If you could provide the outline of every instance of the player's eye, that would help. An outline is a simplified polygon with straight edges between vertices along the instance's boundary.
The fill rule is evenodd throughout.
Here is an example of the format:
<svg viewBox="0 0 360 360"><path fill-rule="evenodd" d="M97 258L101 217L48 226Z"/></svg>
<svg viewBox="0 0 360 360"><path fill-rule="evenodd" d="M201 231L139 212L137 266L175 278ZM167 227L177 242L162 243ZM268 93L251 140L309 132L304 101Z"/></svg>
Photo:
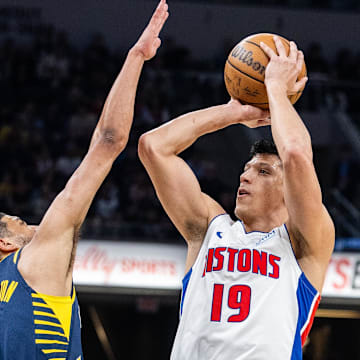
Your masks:
<svg viewBox="0 0 360 360"><path fill-rule="evenodd" d="M259 172L261 174L269 174L269 172L268 171L264 169L260 169Z"/></svg>

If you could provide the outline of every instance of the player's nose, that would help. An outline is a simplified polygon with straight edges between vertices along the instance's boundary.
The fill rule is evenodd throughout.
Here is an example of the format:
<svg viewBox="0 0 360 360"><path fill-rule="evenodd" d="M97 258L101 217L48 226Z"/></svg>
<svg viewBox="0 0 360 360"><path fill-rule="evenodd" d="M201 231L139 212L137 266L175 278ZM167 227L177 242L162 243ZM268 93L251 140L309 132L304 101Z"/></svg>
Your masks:
<svg viewBox="0 0 360 360"><path fill-rule="evenodd" d="M240 183L250 183L250 176L249 171L244 171L240 176Z"/></svg>

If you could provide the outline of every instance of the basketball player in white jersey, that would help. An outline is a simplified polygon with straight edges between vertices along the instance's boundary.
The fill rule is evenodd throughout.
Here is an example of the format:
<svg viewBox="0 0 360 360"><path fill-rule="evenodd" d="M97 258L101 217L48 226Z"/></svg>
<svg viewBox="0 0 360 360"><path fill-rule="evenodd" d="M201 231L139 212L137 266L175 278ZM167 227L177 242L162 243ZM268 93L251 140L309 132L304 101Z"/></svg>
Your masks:
<svg viewBox="0 0 360 360"><path fill-rule="evenodd" d="M287 95L297 92L307 80L296 81L303 62L303 55L292 41L288 57L280 39L274 36L278 54L262 43L262 47L271 59L266 69L265 82L269 99L271 121L268 113L250 106L244 106L234 99L226 104L186 114L143 135L138 143L140 158L150 176L164 209L188 244L188 250L180 311L180 322L171 355L171 360L279 360L302 359L302 346L310 329L319 301L326 271L334 245L334 228L332 220L322 202L321 191L314 167L310 136L301 119L288 99ZM199 183L190 168L178 155L201 136L233 124L242 124L252 128L270 124L276 147L264 141L257 144L240 177L240 184L237 192L235 214L238 220L234 222L217 202L202 192Z"/></svg>

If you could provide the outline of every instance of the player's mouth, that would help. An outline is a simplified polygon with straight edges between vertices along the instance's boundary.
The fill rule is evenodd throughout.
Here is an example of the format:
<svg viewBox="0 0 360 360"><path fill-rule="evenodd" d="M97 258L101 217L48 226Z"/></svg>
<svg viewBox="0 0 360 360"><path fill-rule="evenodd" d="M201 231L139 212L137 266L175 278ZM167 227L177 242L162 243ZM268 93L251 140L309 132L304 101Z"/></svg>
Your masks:
<svg viewBox="0 0 360 360"><path fill-rule="evenodd" d="M249 193L246 189L242 188L243 189L239 189L238 194L238 198L243 198L250 195L250 191Z"/></svg>

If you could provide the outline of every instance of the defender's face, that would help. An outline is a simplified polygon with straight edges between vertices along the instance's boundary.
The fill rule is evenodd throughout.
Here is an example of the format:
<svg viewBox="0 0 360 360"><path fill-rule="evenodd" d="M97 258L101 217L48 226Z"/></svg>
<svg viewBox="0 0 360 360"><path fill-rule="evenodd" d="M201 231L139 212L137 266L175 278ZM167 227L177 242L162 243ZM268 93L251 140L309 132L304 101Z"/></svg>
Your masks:
<svg viewBox="0 0 360 360"><path fill-rule="evenodd" d="M240 219L248 217L261 217L279 209L284 206L283 179L283 173L281 161L277 155L269 154L256 154L249 162L245 164L244 170L240 177L240 185L238 189L236 201L235 215Z"/></svg>
<svg viewBox="0 0 360 360"><path fill-rule="evenodd" d="M7 228L12 235L10 237L15 239L19 246L21 247L25 245L30 242L34 235L36 231L37 226L28 225L27 223L18 217L14 216L7 215L2 218L3 222L7 223Z"/></svg>

